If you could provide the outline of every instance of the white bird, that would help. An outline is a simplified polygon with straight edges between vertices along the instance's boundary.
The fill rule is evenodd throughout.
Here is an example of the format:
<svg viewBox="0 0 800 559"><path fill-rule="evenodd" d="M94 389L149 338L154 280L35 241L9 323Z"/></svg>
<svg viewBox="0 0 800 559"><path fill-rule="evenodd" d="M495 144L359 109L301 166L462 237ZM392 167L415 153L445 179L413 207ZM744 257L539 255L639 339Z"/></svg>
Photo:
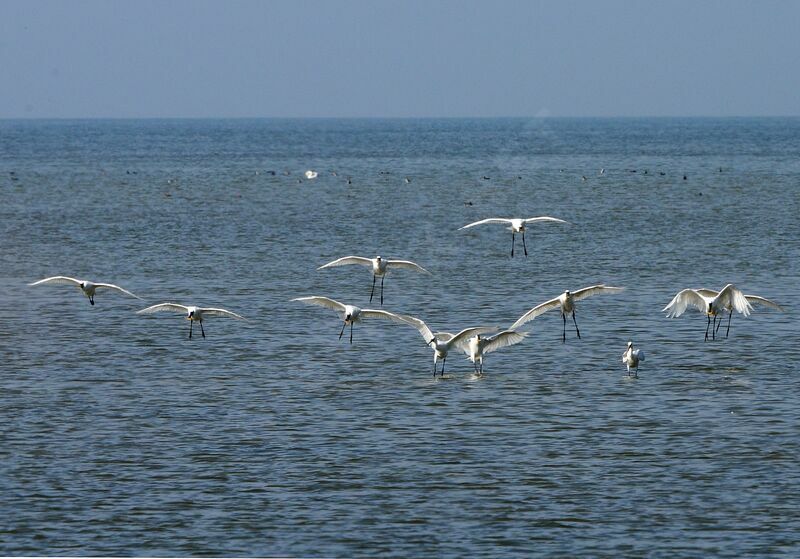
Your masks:
<svg viewBox="0 0 800 559"><path fill-rule="evenodd" d="M556 218L544 216L524 219L520 218L489 218L465 225L458 230L462 230L483 224L495 223L509 225L509 228L512 232L512 243L511 256L514 257L514 251L515 237L516 233L521 233L523 242L524 254L528 256L525 240L526 225L531 223L549 221L549 222L566 223L566 221Z"/></svg>
<svg viewBox="0 0 800 559"><path fill-rule="evenodd" d="M383 291L385 275L390 271L394 269L403 269L415 271L421 273L430 274L430 272L417 264L413 262L404 260L396 260L384 259L379 255L372 259L356 256L346 256L333 261L319 267L318 270L346 265L355 264L371 267L373 275L372 291L370 297L371 303L374 295L376 278L381 277L381 286L380 303L383 304Z"/></svg>
<svg viewBox="0 0 800 559"><path fill-rule="evenodd" d="M324 307L340 312L344 323L339 336L341 340L346 325L350 325L350 342L352 345L353 337L353 324L361 321L366 318L379 318L389 320L402 324L409 324L399 315L383 310L367 309L363 309L353 305L347 305L331 299L327 297L312 296L291 299L293 301L302 302L302 303Z"/></svg>
<svg viewBox="0 0 800 559"><path fill-rule="evenodd" d="M635 369L635 375L638 379L638 371L639 363L645 361L645 357L644 352L640 349L634 349L632 341L629 341L626 350L622 356L622 361L626 366L628 375L631 376L631 370Z"/></svg>
<svg viewBox="0 0 800 559"><path fill-rule="evenodd" d="M474 364L476 374L483 375L483 365L484 355L495 351L501 348L517 344L522 341L529 333L522 333L511 330L506 330L492 336L484 337L480 334L469 339L468 344L462 347L468 358Z"/></svg>
<svg viewBox="0 0 800 559"><path fill-rule="evenodd" d="M95 305L94 296L98 289L108 289L120 292L141 300L142 298L116 285L111 284L87 281L64 276L55 276L47 278L28 284L30 286L34 286L42 284L67 284L74 285L80 288L84 294L88 298L91 305Z"/></svg>
<svg viewBox="0 0 800 559"><path fill-rule="evenodd" d="M317 178L318 174L319 173L313 170L308 170L304 173L306 178L310 180L313 179Z"/></svg>
<svg viewBox="0 0 800 559"><path fill-rule="evenodd" d="M562 342L566 341L566 316L571 313L573 321L575 325L577 336L580 340L580 334L575 317L575 302L597 294L606 293L618 293L624 290L624 288L606 286L601 284L580 289L574 292L566 291L557 297L543 303L533 308L520 317L515 323L511 325L510 329L515 330L549 310L560 309L561 314L564 326L562 336Z"/></svg>
<svg viewBox="0 0 800 559"><path fill-rule="evenodd" d="M168 311L172 312L185 313L186 319L190 321L190 326L189 339L192 339L192 330L193 322L197 321L200 324L202 337L205 338L203 323L204 317L211 316L219 316L228 317L240 320L245 320L244 317L225 309L190 306L186 306L174 303L162 303L148 307L137 312L137 314L148 314Z"/></svg>
<svg viewBox="0 0 800 559"><path fill-rule="evenodd" d="M440 358L443 361L441 373L443 377L447 354L452 348L460 348L467 344L472 336L498 331L498 327L474 327L465 329L455 334L447 332L441 332L433 333L427 325L420 319L406 315L400 315L400 318L415 327L421 334L426 344L431 345L434 352L433 365L433 374L435 377L437 370L437 363Z"/></svg>
<svg viewBox="0 0 800 559"><path fill-rule="evenodd" d="M730 313L726 334L726 339L728 337L733 311L739 312L747 317L753 309L752 304L764 305L780 311L785 311L780 305L768 299L758 296L744 294L732 284L727 284L722 290L718 291L707 289L685 289L679 292L661 312L668 312L667 317L680 317L690 305L707 314L707 327L705 337L707 342L709 327L712 327L712 341L722 322L722 316L717 325L717 316L726 310Z"/></svg>

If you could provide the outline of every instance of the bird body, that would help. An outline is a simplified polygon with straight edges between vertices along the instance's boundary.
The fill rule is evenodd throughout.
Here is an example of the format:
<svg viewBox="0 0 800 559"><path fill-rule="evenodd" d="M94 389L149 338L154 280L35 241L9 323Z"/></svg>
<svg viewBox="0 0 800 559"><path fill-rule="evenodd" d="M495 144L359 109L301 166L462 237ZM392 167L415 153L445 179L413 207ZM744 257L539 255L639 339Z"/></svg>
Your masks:
<svg viewBox="0 0 800 559"><path fill-rule="evenodd" d="M387 311L374 309L363 309L353 305L344 304L327 297L312 296L291 299L294 301L326 308L339 312L344 323L338 339L341 339L346 326L350 325L350 342L352 345L353 335L353 324L367 318L380 318L403 324L409 323L399 315Z"/></svg>
<svg viewBox="0 0 800 559"><path fill-rule="evenodd" d="M517 332L513 330L506 330L488 337L478 334L468 340L468 345L461 346L470 361L474 364L475 368L476 374L483 375L483 361L485 355L503 347L514 345L522 341L529 334Z"/></svg>
<svg viewBox="0 0 800 559"><path fill-rule="evenodd" d="M430 345L434 352L433 365L433 374L436 375L438 361L442 359L442 364L441 375L444 375L444 371L447 355L454 348L459 348L469 343L469 339L474 336L491 332L495 332L499 329L495 327L473 327L465 329L455 334L447 332L439 332L433 333L429 327L420 319L406 315L400 315L401 319L413 326L420 332L426 344Z"/></svg>
<svg viewBox="0 0 800 559"><path fill-rule="evenodd" d="M381 277L381 293L380 297L381 305L383 304L383 287L385 276L392 270L403 269L431 275L429 271L415 263L407 260L401 260L385 259L379 255L374 258L368 258L356 256L348 256L340 258L319 267L318 270L347 265L356 264L371 267L373 276L373 281L370 302L372 301L374 294L376 278Z"/></svg>
<svg viewBox="0 0 800 559"><path fill-rule="evenodd" d="M531 309L519 318L515 323L511 325L510 330L515 330L544 313L550 310L559 309L564 323L564 327L561 341L565 342L566 316L571 314L576 328L577 337L580 338L580 334L575 317L575 302L589 297L595 295L605 293L618 293L624 290L624 288L607 286L601 284L593 286L587 287L572 292L568 290L558 296Z"/></svg>
<svg viewBox="0 0 800 559"><path fill-rule="evenodd" d="M93 282L86 280L81 280L64 276L55 276L36 281L28 285L33 286L44 284L67 284L77 286L84 294L88 298L91 305L95 305L94 298L95 294L98 289L107 289L119 292L141 300L140 297L116 285L107 283Z"/></svg>
<svg viewBox="0 0 800 559"><path fill-rule="evenodd" d="M634 349L632 341L629 341L626 350L622 356L622 361L626 366L628 375L631 376L631 371L635 369L635 376L638 377L638 371L639 363L645 361L644 351L638 349Z"/></svg>
<svg viewBox="0 0 800 559"><path fill-rule="evenodd" d="M522 234L524 253L527 257L527 250L525 242L525 234L528 224L547 221L551 222L566 223L568 222L557 218L546 216L526 218L489 218L468 224L458 229L461 230L484 224L504 224L509 226L508 229L512 231L512 243L511 256L514 256L515 235L518 233Z"/></svg>
<svg viewBox="0 0 800 559"><path fill-rule="evenodd" d="M193 306L187 306L174 303L162 303L148 307L137 312L137 314L150 314L158 312L178 312L186 315L185 318L190 321L190 328L189 339L192 339L192 326L194 322L199 322L201 329L201 335L205 338L203 323L204 318L210 316L221 316L233 318L240 320L246 320L242 316L225 309Z"/></svg>

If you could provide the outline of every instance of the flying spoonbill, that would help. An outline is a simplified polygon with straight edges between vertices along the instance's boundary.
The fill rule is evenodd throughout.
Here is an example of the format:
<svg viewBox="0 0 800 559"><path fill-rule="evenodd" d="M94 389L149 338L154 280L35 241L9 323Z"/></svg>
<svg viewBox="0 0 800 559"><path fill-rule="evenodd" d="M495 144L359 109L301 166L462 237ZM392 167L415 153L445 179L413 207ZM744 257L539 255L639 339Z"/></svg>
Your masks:
<svg viewBox="0 0 800 559"><path fill-rule="evenodd" d="M295 301L327 308L340 312L343 320L343 326L338 339L341 339L346 326L350 324L350 342L352 345L353 337L353 324L361 321L366 318L380 318L390 320L397 323L408 324L401 316L384 310L366 309L362 309L353 305L347 305L331 299L327 297L315 296L310 296L291 299Z"/></svg>
<svg viewBox="0 0 800 559"><path fill-rule="evenodd" d="M104 283L97 283L86 280L81 280L64 276L56 276L47 278L28 284L30 286L34 286L42 284L69 284L74 285L80 288L84 294L88 298L91 305L95 304L94 298L95 294L98 289L108 289L120 292L130 296L142 300L138 296L116 285Z"/></svg>
<svg viewBox="0 0 800 559"><path fill-rule="evenodd" d="M515 330L547 311L555 309L560 309L563 322L562 342L566 341L566 316L571 313L573 321L575 325L577 336L580 340L580 334L575 316L575 302L597 294L606 293L618 293L624 290L624 288L606 286L602 284L583 288L573 292L568 290L557 297L541 304L533 308L520 317L515 323L511 325L510 330Z"/></svg>
<svg viewBox="0 0 800 559"><path fill-rule="evenodd" d="M489 218L465 225L458 230L462 230L483 224L496 223L508 225L512 233L512 241L511 256L514 257L514 252L515 236L517 232L522 234L523 247L525 256L528 256L525 240L526 225L531 223L549 221L549 222L566 223L568 222L557 218L545 216L537 217L524 219L520 218Z"/></svg>
<svg viewBox="0 0 800 559"><path fill-rule="evenodd" d="M506 330L492 336L485 337L480 334L470 338L467 345L461 347L467 355L469 360L473 362L476 374L483 375L483 365L484 355L505 347L516 344L522 341L529 333L522 333L511 330Z"/></svg>
<svg viewBox="0 0 800 559"><path fill-rule="evenodd" d="M148 314L167 311L182 313L186 314L186 319L190 321L190 326L189 339L192 339L192 330L193 322L197 321L200 324L202 337L205 338L203 326L203 318L209 316L221 316L244 320L244 317L225 309L217 308L208 308L193 306L186 306L174 303L162 303L148 307L137 312L137 314Z"/></svg>
<svg viewBox="0 0 800 559"><path fill-rule="evenodd" d="M638 369L639 363L645 361L645 357L644 352L640 349L633 349L633 341L629 341L626 350L622 356L622 361L626 366L628 375L631 376L631 370L635 369L635 375L638 379Z"/></svg>
<svg viewBox="0 0 800 559"><path fill-rule="evenodd" d="M477 335L498 331L497 327L474 327L465 329L455 334L444 332L433 333L427 325L422 320L406 315L400 315L400 318L416 328L422 336L426 344L431 345L434 352L433 367L433 375L436 376L437 364L438 360L442 359L442 365L441 374L443 377L447 354L452 348L460 348L467 344L470 338Z"/></svg>
<svg viewBox="0 0 800 559"><path fill-rule="evenodd" d="M412 261L384 259L379 255L372 259L356 256L346 256L333 261L319 267L318 270L346 265L355 264L372 267L373 277L372 289L370 298L371 303L374 295L376 278L381 277L381 286L380 303L383 304L383 291L385 275L394 269L406 269L430 275L430 272Z"/></svg>

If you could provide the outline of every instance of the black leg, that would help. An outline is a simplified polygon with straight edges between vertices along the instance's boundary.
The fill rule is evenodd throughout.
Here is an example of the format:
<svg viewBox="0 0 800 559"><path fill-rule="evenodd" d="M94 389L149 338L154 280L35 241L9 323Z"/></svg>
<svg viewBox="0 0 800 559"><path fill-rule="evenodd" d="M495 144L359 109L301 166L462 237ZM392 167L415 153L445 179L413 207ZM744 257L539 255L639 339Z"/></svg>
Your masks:
<svg viewBox="0 0 800 559"><path fill-rule="evenodd" d="M514 255L515 234L515 233L512 232L512 242L511 257L515 256Z"/></svg>
<svg viewBox="0 0 800 559"><path fill-rule="evenodd" d="M381 292L380 299L381 307L383 304L383 296L384 282L385 276L382 276L381 285Z"/></svg>
<svg viewBox="0 0 800 559"><path fill-rule="evenodd" d="M203 327L202 320L198 322L200 323L202 337L205 338L204 330Z"/></svg>
<svg viewBox="0 0 800 559"><path fill-rule="evenodd" d="M192 334L193 322L194 321L190 320L190 332L189 337L190 341L192 338Z"/></svg>
<svg viewBox="0 0 800 559"><path fill-rule="evenodd" d="M375 285L376 277L377 276L373 275L373 280L372 289L370 297L370 302L372 302L374 294Z"/></svg>
<svg viewBox="0 0 800 559"><path fill-rule="evenodd" d="M726 331L726 340L728 337L729 332L732 316L733 310L731 310L729 315L729 319Z"/></svg>
<svg viewBox="0 0 800 559"><path fill-rule="evenodd" d="M433 367L433 374L434 378L435 378L437 370L437 361L435 357Z"/></svg>
<svg viewBox="0 0 800 559"><path fill-rule="evenodd" d="M576 320L575 313L573 309L572 314L573 322L574 322L578 339L582 338L581 337L580 334Z"/></svg>
<svg viewBox="0 0 800 559"><path fill-rule="evenodd" d="M717 317L715 314L713 318L712 329L712 340L715 340L715 334L716 330L715 329Z"/></svg>
<svg viewBox="0 0 800 559"><path fill-rule="evenodd" d="M338 338L340 341L343 335L344 330L347 324L346 322L347 321L343 322L343 325L339 335L339 338Z"/></svg>
<svg viewBox="0 0 800 559"><path fill-rule="evenodd" d="M89 300L89 301L91 305L95 305L95 303L92 295L91 297L90 295Z"/></svg>
<svg viewBox="0 0 800 559"><path fill-rule="evenodd" d="M446 360L446 354L442 361L441 377L442 376L443 378L445 368Z"/></svg>
<svg viewBox="0 0 800 559"><path fill-rule="evenodd" d="M525 242L525 234L523 231L522 236L523 243L524 253L527 258L528 255L527 250Z"/></svg>
<svg viewBox="0 0 800 559"><path fill-rule="evenodd" d="M350 344L352 344L353 340L353 322L351 322L350 325Z"/></svg>
<svg viewBox="0 0 800 559"><path fill-rule="evenodd" d="M565 343L566 337L565 338L566 324L566 316L563 312L562 314L563 324L562 339L562 343Z"/></svg>
<svg viewBox="0 0 800 559"><path fill-rule="evenodd" d="M708 332L711 321L711 316L709 315L707 315L707 327L705 335L705 340L703 341L707 341L708 339Z"/></svg>

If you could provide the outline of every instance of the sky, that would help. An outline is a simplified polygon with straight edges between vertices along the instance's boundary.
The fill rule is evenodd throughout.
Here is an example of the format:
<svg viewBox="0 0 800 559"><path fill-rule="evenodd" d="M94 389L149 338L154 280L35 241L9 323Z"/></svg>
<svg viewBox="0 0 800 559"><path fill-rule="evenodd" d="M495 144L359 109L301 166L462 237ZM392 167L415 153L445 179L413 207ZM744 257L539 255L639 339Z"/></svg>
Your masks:
<svg viewBox="0 0 800 559"><path fill-rule="evenodd" d="M669 0L452 1L446 0L232 1L0 0L0 118L303 117L790 116L800 115L800 2L789 0L739 1Z"/></svg>

